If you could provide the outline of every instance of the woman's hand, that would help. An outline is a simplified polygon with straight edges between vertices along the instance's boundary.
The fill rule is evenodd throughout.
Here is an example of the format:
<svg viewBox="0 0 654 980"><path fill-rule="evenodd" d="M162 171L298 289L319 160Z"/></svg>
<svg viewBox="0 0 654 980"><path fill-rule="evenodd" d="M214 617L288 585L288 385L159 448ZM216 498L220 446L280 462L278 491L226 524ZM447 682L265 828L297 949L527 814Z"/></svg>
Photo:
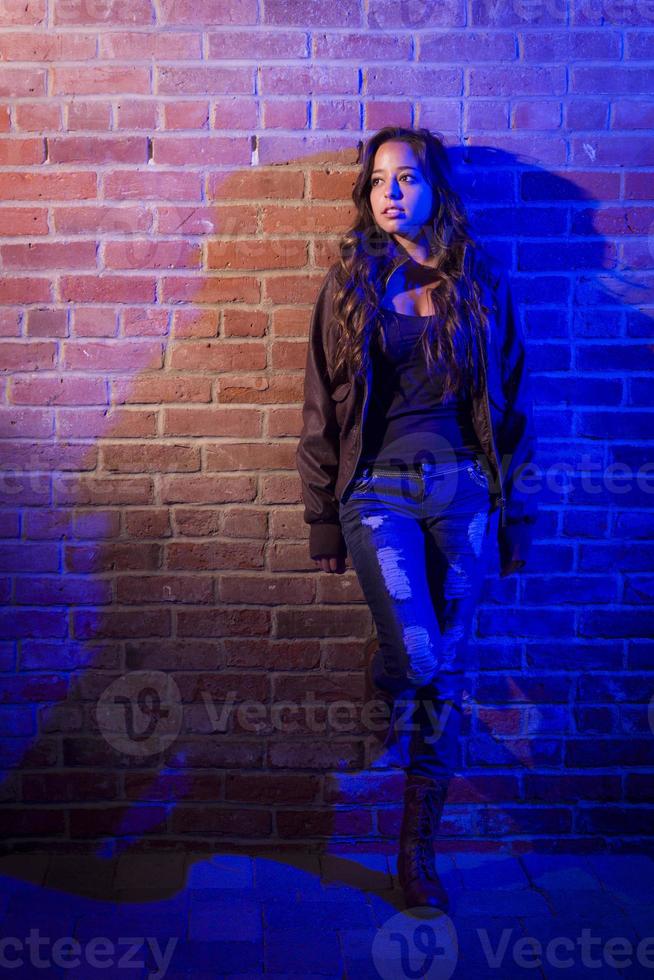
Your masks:
<svg viewBox="0 0 654 980"><path fill-rule="evenodd" d="M325 572L341 574L345 572L345 557L336 555L332 556L321 556L314 560L317 566Z"/></svg>

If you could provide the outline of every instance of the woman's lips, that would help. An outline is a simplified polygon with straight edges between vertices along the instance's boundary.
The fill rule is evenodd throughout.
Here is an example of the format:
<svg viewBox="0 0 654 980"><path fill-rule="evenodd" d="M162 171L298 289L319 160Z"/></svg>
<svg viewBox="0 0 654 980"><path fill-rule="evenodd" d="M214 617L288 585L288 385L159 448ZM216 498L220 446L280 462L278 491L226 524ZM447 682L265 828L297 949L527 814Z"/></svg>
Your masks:
<svg viewBox="0 0 654 980"><path fill-rule="evenodd" d="M384 215L388 217L398 217L403 215L404 211L401 209L387 209L383 211Z"/></svg>

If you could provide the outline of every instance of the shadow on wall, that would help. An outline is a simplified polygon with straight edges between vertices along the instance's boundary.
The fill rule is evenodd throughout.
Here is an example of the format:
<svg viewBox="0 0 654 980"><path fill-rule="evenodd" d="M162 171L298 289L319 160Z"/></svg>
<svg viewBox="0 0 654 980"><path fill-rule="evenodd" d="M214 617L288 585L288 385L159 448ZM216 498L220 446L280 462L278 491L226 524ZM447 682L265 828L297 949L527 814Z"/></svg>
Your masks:
<svg viewBox="0 0 654 980"><path fill-rule="evenodd" d="M345 577L317 573L308 557L295 463L309 310L352 209L344 203L355 177L332 172L331 163L353 165L354 153L339 150L317 160L289 161L210 179L210 204L126 206L127 226L106 225L113 267L131 276L70 276L62 292L75 321L96 326L67 344L62 374L27 363L11 382L14 400L21 408L22 438L4 441L5 553L17 585L3 619L5 836L11 849L86 850L103 860L125 851L174 845L205 851L296 841L326 852L360 839L394 853L401 815L403 776L364 717L363 639L371 633L371 619L352 570ZM560 735L575 732L568 704L602 700L602 687L585 687L583 671L622 666L622 637L648 636L638 609L629 624L607 572L641 570L629 557L645 520L651 529L652 493L632 480L630 492L614 491L605 476L615 462L635 473L648 459L651 346L652 315L641 307L652 302L650 239L634 233L619 199L619 171L552 174L503 152L479 146L451 150L455 176L479 238L511 272L518 307L523 309L536 400L543 504L527 576L487 580L477 617L476 668L470 674L460 776L449 799L469 805L452 826L455 838L532 833L532 824L478 813L474 804L490 799L486 773L507 774L503 803L543 799L564 762ZM532 710L518 736L504 738L502 705ZM147 198L146 186L135 180L115 204ZM127 303L118 323L115 311L84 304ZM50 426L46 404L56 409L56 436ZM526 769L535 780L524 788L517 781ZM551 675L553 659L570 673ZM595 196L617 205L598 210ZM570 607L569 580L580 606ZM599 491L584 488L588 472Z"/></svg>

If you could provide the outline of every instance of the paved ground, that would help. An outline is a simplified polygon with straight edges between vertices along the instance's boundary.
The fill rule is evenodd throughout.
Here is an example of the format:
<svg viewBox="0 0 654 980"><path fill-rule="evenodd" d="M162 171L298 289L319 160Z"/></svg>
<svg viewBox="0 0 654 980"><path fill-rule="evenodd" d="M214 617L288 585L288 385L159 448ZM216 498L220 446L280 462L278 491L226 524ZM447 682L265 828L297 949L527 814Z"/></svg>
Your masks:
<svg viewBox="0 0 654 980"><path fill-rule="evenodd" d="M348 978L497 978L654 977L654 859L642 856L525 855L518 858L467 854L439 855L436 863L453 900L449 916L405 911L395 875L395 858L372 853L286 855L273 851L252 857L236 855L151 855L125 853L110 862L93 856L33 855L0 859L1 893L0 971L10 977L133 978L276 978Z"/></svg>

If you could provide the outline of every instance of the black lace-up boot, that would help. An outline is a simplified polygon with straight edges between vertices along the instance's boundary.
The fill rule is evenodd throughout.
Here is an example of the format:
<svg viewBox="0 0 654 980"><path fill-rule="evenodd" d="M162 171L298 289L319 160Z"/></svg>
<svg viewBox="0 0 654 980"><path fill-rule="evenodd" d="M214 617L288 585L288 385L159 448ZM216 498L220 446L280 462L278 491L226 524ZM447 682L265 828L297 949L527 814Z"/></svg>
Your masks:
<svg viewBox="0 0 654 980"><path fill-rule="evenodd" d="M446 911L449 907L449 899L435 868L433 837L438 828L447 793L448 781L432 779L417 775L407 775L404 797L404 810L400 836L400 845L398 859L398 876L408 908L420 906L430 906Z"/></svg>

